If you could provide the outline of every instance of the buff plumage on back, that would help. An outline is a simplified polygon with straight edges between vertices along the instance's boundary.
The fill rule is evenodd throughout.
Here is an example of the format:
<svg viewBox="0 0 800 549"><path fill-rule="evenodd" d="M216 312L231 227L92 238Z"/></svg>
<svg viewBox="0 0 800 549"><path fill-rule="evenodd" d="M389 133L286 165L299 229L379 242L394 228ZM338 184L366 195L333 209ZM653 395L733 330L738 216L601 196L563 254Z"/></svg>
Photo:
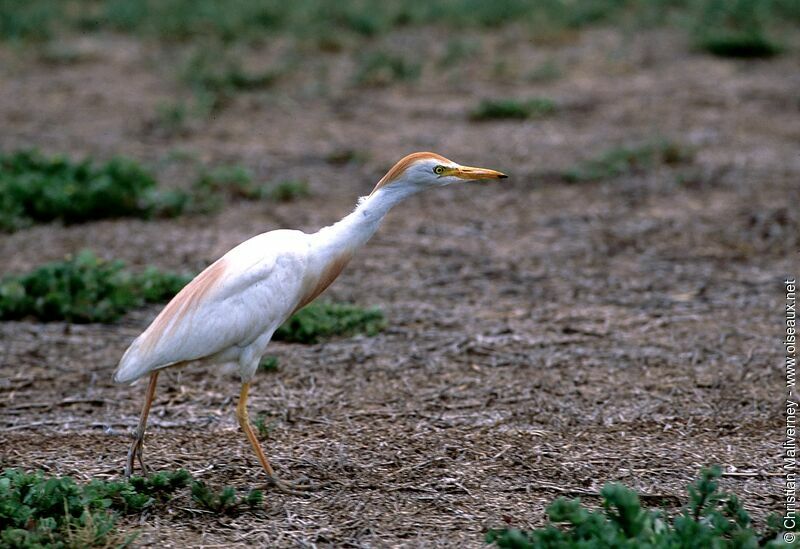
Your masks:
<svg viewBox="0 0 800 549"><path fill-rule="evenodd" d="M115 375L115 379L122 381L133 379L145 373L153 365L151 361L152 354L161 339L169 334L170 330L188 314L197 308L200 302L207 297L219 283L225 274L226 267L224 257L204 270L175 296L127 351L121 360Z"/></svg>
<svg viewBox="0 0 800 549"><path fill-rule="evenodd" d="M410 166L421 160L434 159L445 164L452 164L452 161L438 154L430 152L416 152L406 156L396 163L383 177L376 185L371 194L374 194L377 190L401 177Z"/></svg>
<svg viewBox="0 0 800 549"><path fill-rule="evenodd" d="M220 259L204 270L175 296L156 318L142 337L142 350L147 351L152 350L173 325L178 322L191 311L197 308L198 303L208 296L208 295L224 276L225 272L225 259Z"/></svg>

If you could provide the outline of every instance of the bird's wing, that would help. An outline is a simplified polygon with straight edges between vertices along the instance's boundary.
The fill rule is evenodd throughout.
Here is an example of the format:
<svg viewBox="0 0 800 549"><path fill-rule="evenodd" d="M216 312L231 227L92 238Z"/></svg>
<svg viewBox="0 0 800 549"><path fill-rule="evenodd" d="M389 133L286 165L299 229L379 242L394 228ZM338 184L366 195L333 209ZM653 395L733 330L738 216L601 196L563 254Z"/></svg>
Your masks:
<svg viewBox="0 0 800 549"><path fill-rule="evenodd" d="M264 333L277 327L293 309L301 288L307 247L304 233L297 231L273 231L253 238L237 246L203 271L181 290L164 308L145 331L133 342L122 358L115 374L115 379L119 382L134 380L148 372L173 363L209 357L235 346L244 347Z"/></svg>

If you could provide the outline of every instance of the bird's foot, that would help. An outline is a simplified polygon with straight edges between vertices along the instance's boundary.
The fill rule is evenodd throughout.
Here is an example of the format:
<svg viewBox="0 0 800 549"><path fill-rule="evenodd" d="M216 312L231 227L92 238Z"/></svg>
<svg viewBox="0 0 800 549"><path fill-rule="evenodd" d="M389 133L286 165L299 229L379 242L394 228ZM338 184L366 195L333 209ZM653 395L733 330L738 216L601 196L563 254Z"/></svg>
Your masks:
<svg viewBox="0 0 800 549"><path fill-rule="evenodd" d="M143 476L148 477L149 475L149 470L144 461L143 460L143 443L139 443L138 450L136 454Z"/></svg>
<svg viewBox="0 0 800 549"><path fill-rule="evenodd" d="M324 483L312 484L306 476L296 481L289 481L280 479L274 476L270 476L266 488L276 489L284 493L295 495L302 495L307 492L322 489L331 483Z"/></svg>
<svg viewBox="0 0 800 549"><path fill-rule="evenodd" d="M143 460L143 437L139 435L137 431L133 434L135 438L128 452L124 474L125 478L130 478L133 473L134 465L134 460L138 460L143 475L148 477L148 469Z"/></svg>

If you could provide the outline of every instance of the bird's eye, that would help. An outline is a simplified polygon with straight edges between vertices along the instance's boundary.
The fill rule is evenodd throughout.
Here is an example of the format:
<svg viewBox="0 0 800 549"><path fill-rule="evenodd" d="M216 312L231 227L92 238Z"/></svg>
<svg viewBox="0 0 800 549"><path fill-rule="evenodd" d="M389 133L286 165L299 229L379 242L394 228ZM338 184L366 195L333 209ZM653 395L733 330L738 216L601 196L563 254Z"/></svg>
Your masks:
<svg viewBox="0 0 800 549"><path fill-rule="evenodd" d="M446 171L445 170L444 166L438 165L433 170L435 174L440 175L444 173Z"/></svg>

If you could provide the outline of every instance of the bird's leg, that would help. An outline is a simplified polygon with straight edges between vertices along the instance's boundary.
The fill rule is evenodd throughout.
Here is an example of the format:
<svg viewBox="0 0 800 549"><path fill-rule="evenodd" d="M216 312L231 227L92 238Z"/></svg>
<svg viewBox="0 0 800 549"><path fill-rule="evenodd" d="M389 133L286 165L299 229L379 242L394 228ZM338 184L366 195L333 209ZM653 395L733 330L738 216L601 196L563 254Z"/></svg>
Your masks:
<svg viewBox="0 0 800 549"><path fill-rule="evenodd" d="M299 490L306 490L314 488L313 486L285 481L278 479L265 455L257 438L250 425L247 409L247 400L249 389L249 383L243 383L236 411L237 418L242 429L245 433L255 452L260 462L268 476L270 484L283 492L294 493Z"/></svg>
<svg viewBox="0 0 800 549"><path fill-rule="evenodd" d="M143 474L147 475L148 472L143 460L142 454L143 442L149 411L154 397L156 384L159 371L155 371L151 373L145 397L145 401L142 409L138 426L134 434L134 440L128 452L125 473L125 477L129 478L133 472L134 464L134 459L138 458Z"/></svg>

